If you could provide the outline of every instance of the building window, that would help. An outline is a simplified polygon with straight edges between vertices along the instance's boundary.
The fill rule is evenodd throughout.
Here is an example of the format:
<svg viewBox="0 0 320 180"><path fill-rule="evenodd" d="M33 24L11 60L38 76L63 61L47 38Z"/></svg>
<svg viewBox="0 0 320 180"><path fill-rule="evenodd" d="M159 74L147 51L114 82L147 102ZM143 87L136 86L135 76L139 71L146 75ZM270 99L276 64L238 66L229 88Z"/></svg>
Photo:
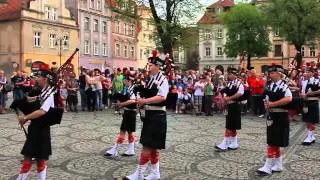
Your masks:
<svg viewBox="0 0 320 180"><path fill-rule="evenodd" d="M56 46L56 34L50 34L49 37L49 47L51 48L55 48Z"/></svg>
<svg viewBox="0 0 320 180"><path fill-rule="evenodd" d="M116 33L120 33L120 22L121 21L117 20L116 25Z"/></svg>
<svg viewBox="0 0 320 180"><path fill-rule="evenodd" d="M274 31L274 36L277 37L281 36L280 35L279 28L276 28L275 33Z"/></svg>
<svg viewBox="0 0 320 180"><path fill-rule="evenodd" d="M89 48L90 47L89 42L90 41L86 40L84 42L84 52L85 54L89 54L90 53Z"/></svg>
<svg viewBox="0 0 320 180"><path fill-rule="evenodd" d="M102 52L103 56L107 56L107 48L106 43L103 43L102 46Z"/></svg>
<svg viewBox="0 0 320 180"><path fill-rule="evenodd" d="M120 56L120 44L116 44L116 56Z"/></svg>
<svg viewBox="0 0 320 180"><path fill-rule="evenodd" d="M210 57L211 55L211 48L210 47L206 47L205 50L205 55L206 57Z"/></svg>
<svg viewBox="0 0 320 180"><path fill-rule="evenodd" d="M223 38L223 30L222 29L218 29L217 32L217 38Z"/></svg>
<svg viewBox="0 0 320 180"><path fill-rule="evenodd" d="M274 48L275 48L274 51L274 57L281 57L282 55L282 46L280 45L275 45Z"/></svg>
<svg viewBox="0 0 320 180"><path fill-rule="evenodd" d="M65 49L69 49L69 36L63 36L63 48Z"/></svg>
<svg viewBox="0 0 320 180"><path fill-rule="evenodd" d="M98 49L99 51L99 46L97 42L94 42L93 47L94 56L95 55L99 55Z"/></svg>
<svg viewBox="0 0 320 180"><path fill-rule="evenodd" d="M211 32L205 32L205 40L209 40L212 39L212 35Z"/></svg>
<svg viewBox="0 0 320 180"><path fill-rule="evenodd" d="M304 57L305 55L305 48L303 46L301 49L301 56Z"/></svg>
<svg viewBox="0 0 320 180"><path fill-rule="evenodd" d="M217 56L223 56L223 54L222 47L217 47Z"/></svg>
<svg viewBox="0 0 320 180"><path fill-rule="evenodd" d="M41 33L39 32L34 32L34 47L40 47L41 45Z"/></svg>
<svg viewBox="0 0 320 180"><path fill-rule="evenodd" d="M45 9L46 19L54 21L58 20L57 19L57 8L54 8L46 6Z"/></svg>
<svg viewBox="0 0 320 180"><path fill-rule="evenodd" d="M126 44L124 47L124 56L127 57L128 57L128 46Z"/></svg>
<svg viewBox="0 0 320 180"><path fill-rule="evenodd" d="M124 27L124 29L123 34L126 35L127 35L127 24L125 22Z"/></svg>
<svg viewBox="0 0 320 180"><path fill-rule="evenodd" d="M143 49L140 49L140 59L143 59Z"/></svg>
<svg viewBox="0 0 320 180"><path fill-rule="evenodd" d="M92 31L98 32L98 30L99 24L97 19L94 19L94 30Z"/></svg>
<svg viewBox="0 0 320 180"><path fill-rule="evenodd" d="M97 10L101 10L101 0L97 0Z"/></svg>
<svg viewBox="0 0 320 180"><path fill-rule="evenodd" d="M90 26L90 21L89 17L85 17L84 20L84 28L85 30L89 30Z"/></svg>
<svg viewBox="0 0 320 180"><path fill-rule="evenodd" d="M94 0L90 0L90 8L92 8L93 10L94 6Z"/></svg>
<svg viewBox="0 0 320 180"><path fill-rule="evenodd" d="M134 36L134 25L131 25L130 28L130 35L133 36Z"/></svg>
<svg viewBox="0 0 320 180"><path fill-rule="evenodd" d="M315 57L316 53L315 48L316 47L312 46L310 48L310 57Z"/></svg>
<svg viewBox="0 0 320 180"><path fill-rule="evenodd" d="M106 33L107 31L107 22L105 21L103 21L102 25L103 23L102 28L103 33Z"/></svg>
<svg viewBox="0 0 320 180"><path fill-rule="evenodd" d="M131 58L134 58L135 56L134 50L135 52L135 47L132 46L130 52Z"/></svg>

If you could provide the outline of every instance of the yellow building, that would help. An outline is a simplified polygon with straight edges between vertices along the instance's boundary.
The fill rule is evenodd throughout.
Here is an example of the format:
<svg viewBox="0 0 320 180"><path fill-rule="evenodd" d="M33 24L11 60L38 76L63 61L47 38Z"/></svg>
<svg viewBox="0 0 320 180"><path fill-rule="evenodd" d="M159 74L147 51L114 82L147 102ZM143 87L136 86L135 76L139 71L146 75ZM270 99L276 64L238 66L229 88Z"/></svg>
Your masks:
<svg viewBox="0 0 320 180"><path fill-rule="evenodd" d="M30 73L31 69L30 67L33 62L40 61L48 64L53 68L59 68L70 56L79 45L78 30L75 20L71 18L69 10L65 8L65 4L64 0L57 1L55 0L38 0L34 1L16 0L8 0L8 4L0 5L0 66L10 72L7 68L14 70L20 69ZM78 55L76 55L72 62L76 73L78 74Z"/></svg>
<svg viewBox="0 0 320 180"><path fill-rule="evenodd" d="M140 27L136 29L140 29L138 36L137 53L137 67L139 68L143 68L145 67L147 63L147 59L152 50L157 48L156 47L155 40L156 28L154 24L152 14L150 8L144 6L140 6L139 8L138 6L138 16L140 17L139 24Z"/></svg>

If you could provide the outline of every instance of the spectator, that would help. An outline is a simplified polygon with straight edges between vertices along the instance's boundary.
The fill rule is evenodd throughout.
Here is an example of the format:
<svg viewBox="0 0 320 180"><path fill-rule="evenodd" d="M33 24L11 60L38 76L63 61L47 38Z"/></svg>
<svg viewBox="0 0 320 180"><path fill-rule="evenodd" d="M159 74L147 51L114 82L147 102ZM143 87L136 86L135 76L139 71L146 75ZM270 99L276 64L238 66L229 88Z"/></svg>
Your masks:
<svg viewBox="0 0 320 180"><path fill-rule="evenodd" d="M4 108L5 96L4 92L6 83L7 83L7 81L3 70L0 70L0 114L1 114L5 113Z"/></svg>
<svg viewBox="0 0 320 180"><path fill-rule="evenodd" d="M204 107L205 115L207 116L211 116L213 115L212 112L213 90L214 87L211 80L211 77L208 75L206 78L206 83L204 87Z"/></svg>
<svg viewBox="0 0 320 180"><path fill-rule="evenodd" d="M25 79L24 80L23 75L21 71L19 70L16 75L14 75L11 79L12 84L13 82L14 87L13 92L13 96L14 100L19 100L24 98L23 87L23 86Z"/></svg>
<svg viewBox="0 0 320 180"><path fill-rule="evenodd" d="M75 78L75 74L73 73L71 73L67 82L67 87L66 85L67 91L67 101L69 108L70 111L73 112L77 112L78 110L77 111L78 100L77 93L79 89L79 86L77 80Z"/></svg>
<svg viewBox="0 0 320 180"><path fill-rule="evenodd" d="M87 101L86 101L87 99L85 90L86 86L86 69L82 68L81 71L81 73L79 77L79 85L81 101L81 108L83 112L85 110L87 105Z"/></svg>
<svg viewBox="0 0 320 180"><path fill-rule="evenodd" d="M95 94L96 89L95 89L97 81L95 76L94 75L94 71L92 70L90 70L86 76L86 86L85 90L87 99L87 107L89 112L93 112L95 110L96 100L97 100L96 93Z"/></svg>
<svg viewBox="0 0 320 180"><path fill-rule="evenodd" d="M204 94L204 90L205 82L204 77L200 77L199 81L195 83L194 88L195 88L194 95L194 103L195 107L196 115L201 115L202 111L202 101Z"/></svg>

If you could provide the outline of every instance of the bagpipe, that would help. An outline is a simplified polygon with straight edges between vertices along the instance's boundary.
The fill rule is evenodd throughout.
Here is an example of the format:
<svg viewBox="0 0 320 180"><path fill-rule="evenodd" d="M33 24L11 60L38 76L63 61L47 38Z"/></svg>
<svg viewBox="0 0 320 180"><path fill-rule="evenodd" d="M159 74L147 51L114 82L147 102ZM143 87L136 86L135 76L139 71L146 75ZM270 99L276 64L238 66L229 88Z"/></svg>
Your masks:
<svg viewBox="0 0 320 180"><path fill-rule="evenodd" d="M10 106L10 108L14 110L18 116L20 111L25 115L29 114L37 110L39 110L43 102L45 102L53 93L55 103L56 105L56 96L58 87L58 74L66 72L71 64L71 62L74 56L79 50L77 47L76 49L73 53L63 65L58 69L56 73L54 73L50 74L48 78L49 88L46 88L45 91L41 92L41 88L39 86L35 86L31 91L29 94L30 97L36 98L36 100L30 102L27 97L24 98L20 100L14 100ZM43 116L37 119L32 122L36 122L44 126L51 126L59 123L60 125L64 110L61 108L53 107L55 108L50 108L48 112ZM24 131L26 130L23 127ZM42 95L41 97L39 96Z"/></svg>

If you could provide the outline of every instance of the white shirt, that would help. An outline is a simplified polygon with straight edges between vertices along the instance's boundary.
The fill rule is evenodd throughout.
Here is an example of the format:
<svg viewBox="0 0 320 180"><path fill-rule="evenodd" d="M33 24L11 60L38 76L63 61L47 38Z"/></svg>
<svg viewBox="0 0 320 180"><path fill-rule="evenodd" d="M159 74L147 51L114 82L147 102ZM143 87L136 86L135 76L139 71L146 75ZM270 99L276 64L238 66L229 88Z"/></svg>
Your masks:
<svg viewBox="0 0 320 180"><path fill-rule="evenodd" d="M236 79L234 80L230 82L229 82L227 86L230 88L233 86L239 87L238 88L237 94L243 95L244 93L244 87L240 80Z"/></svg>
<svg viewBox="0 0 320 180"><path fill-rule="evenodd" d="M203 83L199 81L195 83L195 90L194 95L197 96L204 96L204 89L205 83Z"/></svg>
<svg viewBox="0 0 320 180"><path fill-rule="evenodd" d="M48 112L50 108L54 108L54 96L53 94L55 93L51 93L42 104L40 108L41 109L46 112ZM46 89L42 89L42 93L44 90Z"/></svg>
<svg viewBox="0 0 320 180"><path fill-rule="evenodd" d="M167 97L167 96L169 92L169 84L167 78L160 72L155 74L151 77L150 82L150 86L151 88L153 84L156 84L158 89L157 97L158 96Z"/></svg>
<svg viewBox="0 0 320 180"><path fill-rule="evenodd" d="M284 90L285 91L285 95L283 96L288 97L292 97L292 94L286 83L282 83L283 81L281 80L279 80L275 83L273 81L270 85L271 89L273 86L273 84L277 84L276 85L276 87L275 87L273 92L275 92L280 88Z"/></svg>

